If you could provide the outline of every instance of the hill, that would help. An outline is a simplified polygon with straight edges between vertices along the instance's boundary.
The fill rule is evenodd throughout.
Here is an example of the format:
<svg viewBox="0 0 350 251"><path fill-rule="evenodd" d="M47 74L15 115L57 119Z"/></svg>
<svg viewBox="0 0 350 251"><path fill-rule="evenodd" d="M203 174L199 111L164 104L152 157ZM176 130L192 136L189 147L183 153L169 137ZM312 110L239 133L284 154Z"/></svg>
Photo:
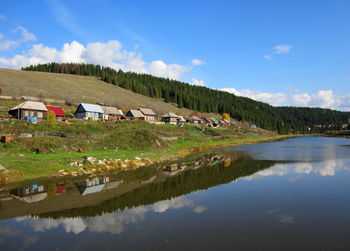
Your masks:
<svg viewBox="0 0 350 251"><path fill-rule="evenodd" d="M130 72L117 71L111 68L98 65L86 64L62 63L49 63L24 68L23 70L32 71L63 73L78 75L82 75L95 76L112 86L118 86L149 97L163 100L167 103L171 102L177 104L179 108L183 107L200 112L220 113L218 114L228 113L234 118L240 121L248 121L255 124L260 127L269 130L274 130L280 133L298 133L321 132L331 129L338 129L342 124L347 123L350 113L341 112L328 109L314 108L280 107L274 107L268 104L249 99L250 98L241 97L225 92L204 87L196 86L174 80L167 79L145 74L141 74Z"/></svg>
<svg viewBox="0 0 350 251"><path fill-rule="evenodd" d="M161 101L163 100L151 98L117 86L111 85L93 76L83 76L67 74L63 74L39 72L20 71L18 70L0 69L0 87L3 91L3 95L14 96L40 96L50 98L66 100L73 103L87 102L95 103L100 102L126 109L136 107L146 107L151 108L160 114L166 111L171 111L181 115L188 115L191 111L185 108L179 108L173 104Z"/></svg>

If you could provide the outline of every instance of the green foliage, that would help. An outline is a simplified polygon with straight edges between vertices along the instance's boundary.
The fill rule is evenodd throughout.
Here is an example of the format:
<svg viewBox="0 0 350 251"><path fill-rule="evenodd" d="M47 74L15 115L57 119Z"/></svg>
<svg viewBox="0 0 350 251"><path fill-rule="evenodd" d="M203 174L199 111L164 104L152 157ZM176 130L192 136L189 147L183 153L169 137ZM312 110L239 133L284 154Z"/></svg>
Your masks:
<svg viewBox="0 0 350 251"><path fill-rule="evenodd" d="M86 64L64 63L50 63L22 68L22 70L61 73L83 75L95 76L104 81L149 97L162 99L166 102L176 103L178 106L201 112L220 113L218 114L228 113L231 117L240 121L248 121L264 129L277 131L280 133L306 133L323 132L330 129L338 129L341 124L346 123L350 113L346 113L327 109L313 108L279 107L274 107L268 104L241 97L225 92L204 87L190 85L179 81L156 77L151 75L128 72L118 71L108 67L102 67L98 65Z"/></svg>
<svg viewBox="0 0 350 251"><path fill-rule="evenodd" d="M47 122L49 126L54 126L54 125L57 121L56 119L56 115L53 111L49 110L47 113Z"/></svg>

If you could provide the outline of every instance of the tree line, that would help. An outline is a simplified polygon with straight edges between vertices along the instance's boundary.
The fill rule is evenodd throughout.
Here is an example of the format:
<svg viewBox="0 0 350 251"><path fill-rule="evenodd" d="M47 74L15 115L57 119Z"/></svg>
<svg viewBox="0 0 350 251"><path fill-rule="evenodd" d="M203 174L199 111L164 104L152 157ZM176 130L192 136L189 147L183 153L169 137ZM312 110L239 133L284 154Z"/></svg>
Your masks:
<svg viewBox="0 0 350 251"><path fill-rule="evenodd" d="M288 133L306 133L323 132L330 129L339 129L340 125L347 122L350 113L341 112L329 109L313 108L287 107L274 107L268 104L222 91L200 86L195 86L179 81L166 78L157 77L147 74L142 74L131 72L126 72L98 65L77 63L49 63L45 64L33 65L21 69L23 70L82 75L91 76L95 76L106 82L152 98L162 99L166 102L176 103L180 108L184 107L194 111L219 114L228 113L231 117L240 121L247 121L260 127L269 130L273 130L283 134Z"/></svg>

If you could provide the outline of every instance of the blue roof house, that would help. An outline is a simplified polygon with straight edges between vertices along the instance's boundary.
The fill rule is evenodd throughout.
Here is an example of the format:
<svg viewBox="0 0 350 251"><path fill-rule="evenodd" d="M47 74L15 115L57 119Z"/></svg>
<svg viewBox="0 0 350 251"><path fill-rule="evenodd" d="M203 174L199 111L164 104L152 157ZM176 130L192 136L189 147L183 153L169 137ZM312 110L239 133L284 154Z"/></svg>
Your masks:
<svg viewBox="0 0 350 251"><path fill-rule="evenodd" d="M104 112L102 108L98 105L92 104L81 103L78 107L75 113L75 116L78 118L88 120L88 119L93 120L98 120L103 119Z"/></svg>

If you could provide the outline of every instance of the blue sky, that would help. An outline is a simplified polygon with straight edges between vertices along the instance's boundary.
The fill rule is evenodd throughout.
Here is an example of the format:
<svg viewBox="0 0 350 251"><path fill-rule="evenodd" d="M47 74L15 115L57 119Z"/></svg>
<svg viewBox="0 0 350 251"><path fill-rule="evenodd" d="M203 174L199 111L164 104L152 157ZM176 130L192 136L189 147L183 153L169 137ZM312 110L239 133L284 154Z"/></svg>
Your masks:
<svg viewBox="0 0 350 251"><path fill-rule="evenodd" d="M154 75L173 78L190 83L228 91L276 105L317 106L342 110L350 110L350 63L348 59L350 52L350 1L343 0L315 1L178 1L113 1L97 0L75 1L52 0L42 1L13 1L1 0L0 17L0 68L19 68L26 65L51 61L96 63L126 70L149 73Z"/></svg>

